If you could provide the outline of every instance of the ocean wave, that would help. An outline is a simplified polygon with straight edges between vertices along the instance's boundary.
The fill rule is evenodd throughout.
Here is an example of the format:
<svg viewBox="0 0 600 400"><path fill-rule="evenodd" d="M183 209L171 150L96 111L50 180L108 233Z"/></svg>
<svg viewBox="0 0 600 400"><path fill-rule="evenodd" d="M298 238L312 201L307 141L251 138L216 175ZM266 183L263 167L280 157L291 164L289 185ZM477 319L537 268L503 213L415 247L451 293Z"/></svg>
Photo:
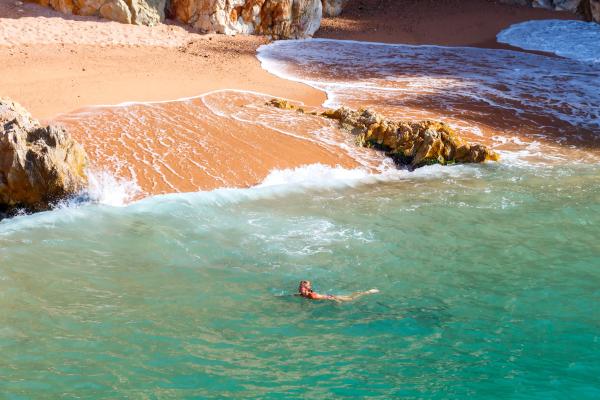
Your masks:
<svg viewBox="0 0 600 400"><path fill-rule="evenodd" d="M463 47L423 46L320 39L278 42L261 46L258 51L258 57L264 69L279 77L310 85L327 93L326 106L372 107L391 118L416 119L436 119L448 123L473 140L482 140L487 144L493 144L492 136L545 137L544 145L557 144L564 150L564 141L570 144L587 143L600 137L600 114L594 105L600 102L600 72L592 65L559 58L508 50ZM599 53L594 44L586 43L587 51ZM505 149L523 155L529 154L518 149Z"/></svg>
<svg viewBox="0 0 600 400"><path fill-rule="evenodd" d="M275 169L258 185L247 188L224 188L207 191L162 194L134 200L138 189L136 182L118 179L103 171L90 173L90 186L87 192L75 198L60 204L54 210L28 215L22 215L0 221L0 235L22 229L52 227L56 222L105 215L109 216L122 213L131 214L152 214L156 215L183 214L199 208L220 208L247 202L283 198L292 195L310 195L319 192L329 192L386 182L437 180L452 182L458 178L480 177L487 167L483 165L426 166L412 172L397 169L391 166L378 173L372 173L362 168L349 169L318 164L313 164L291 169Z"/></svg>
<svg viewBox="0 0 600 400"><path fill-rule="evenodd" d="M562 57L573 59L579 61L593 63L600 63L600 25L596 23L571 20L538 20L524 22L512 25L498 34L496 38L499 42L529 50L535 50L553 53Z"/></svg>

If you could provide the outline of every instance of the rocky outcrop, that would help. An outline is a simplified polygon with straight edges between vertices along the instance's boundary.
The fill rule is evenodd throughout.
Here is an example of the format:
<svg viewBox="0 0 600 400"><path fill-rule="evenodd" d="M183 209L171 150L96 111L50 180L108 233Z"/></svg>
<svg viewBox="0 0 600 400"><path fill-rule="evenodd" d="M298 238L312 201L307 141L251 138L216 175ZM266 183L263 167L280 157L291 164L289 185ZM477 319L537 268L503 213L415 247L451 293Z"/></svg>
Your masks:
<svg viewBox="0 0 600 400"><path fill-rule="evenodd" d="M312 36L320 26L322 11L321 0L171 0L170 9L170 14L176 19L203 31L230 34L240 33L269 35L275 38L303 38Z"/></svg>
<svg viewBox="0 0 600 400"><path fill-rule="evenodd" d="M507 4L511 4L541 8L551 9L561 11L568 11L580 14L588 21L594 21L600 23L600 0L500 0L500 2Z"/></svg>
<svg viewBox="0 0 600 400"><path fill-rule="evenodd" d="M488 147L480 144L472 144L465 141L446 124L435 121L392 121L387 119L371 110L363 110L355 111L345 107L334 110L326 110L321 116L339 121L340 126L355 135L357 144L361 146L374 148L384 151L399 165L414 168L432 164L479 163L486 161L499 161L499 155ZM267 104L281 109L305 111L284 100L278 99L273 99Z"/></svg>
<svg viewBox="0 0 600 400"><path fill-rule="evenodd" d="M334 17L338 16L342 13L343 9L350 0L322 0L323 12L323 16L330 17Z"/></svg>
<svg viewBox="0 0 600 400"><path fill-rule="evenodd" d="M88 16L99 16L110 20L141 25L155 25L165 20L166 14L177 20L190 25L202 31L230 34L255 34L268 35L274 38L302 38L311 37L320 26L322 11L322 0L122 0L31 0L42 5L49 6L63 13ZM346 0L325 0L332 10L336 7L340 7Z"/></svg>
<svg viewBox="0 0 600 400"><path fill-rule="evenodd" d="M155 25L165 20L165 11L167 0L32 0L35 2L45 6L49 6L63 13L86 16L99 16L111 20L124 23L130 23L140 25Z"/></svg>
<svg viewBox="0 0 600 400"><path fill-rule="evenodd" d="M7 99L0 99L0 213L10 213L20 208L30 211L48 210L54 203L79 193L87 187L86 167L87 157L83 148L68 135L63 128L55 126L42 127L30 115L27 111L18 104Z"/></svg>

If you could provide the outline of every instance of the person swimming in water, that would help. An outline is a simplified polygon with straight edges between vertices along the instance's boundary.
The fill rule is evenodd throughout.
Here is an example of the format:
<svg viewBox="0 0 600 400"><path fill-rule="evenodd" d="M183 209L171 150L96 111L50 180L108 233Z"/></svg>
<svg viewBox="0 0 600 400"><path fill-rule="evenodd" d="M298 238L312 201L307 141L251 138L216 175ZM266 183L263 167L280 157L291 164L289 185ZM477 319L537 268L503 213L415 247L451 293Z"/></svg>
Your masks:
<svg viewBox="0 0 600 400"><path fill-rule="evenodd" d="M306 280L302 280L299 284L298 291L297 295L308 299L315 300L331 300L341 302L352 301L364 295L377 293L380 291L377 289L371 289L367 291L357 292L350 295L339 295L319 294L312 290L312 286L311 282Z"/></svg>

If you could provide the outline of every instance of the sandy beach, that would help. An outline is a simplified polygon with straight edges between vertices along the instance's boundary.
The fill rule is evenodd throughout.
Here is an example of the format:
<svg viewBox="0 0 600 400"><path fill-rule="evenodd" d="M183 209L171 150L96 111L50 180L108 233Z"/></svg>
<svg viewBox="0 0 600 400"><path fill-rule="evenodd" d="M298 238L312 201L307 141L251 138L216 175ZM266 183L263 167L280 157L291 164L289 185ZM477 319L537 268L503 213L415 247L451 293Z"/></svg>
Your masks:
<svg viewBox="0 0 600 400"><path fill-rule="evenodd" d="M324 93L306 85L279 78L263 70L256 56L256 48L268 42L268 38L253 36L202 35L172 22L154 27L136 26L104 21L97 18L68 16L36 5L3 0L0 4L0 57L3 61L0 77L0 94L20 102L38 119L66 123L77 140L84 143L95 169L105 169L121 178L138 179L143 195L183 191L207 190L227 186L247 187L258 183L273 169L293 168L318 162L326 165L352 167L358 165L352 157L339 149L326 148L310 140L300 140L271 129L262 130L225 121L215 127L207 120L197 116L190 122L202 135L202 145L190 143L169 161L161 156L168 147L156 135L160 121L136 129L130 126L114 128L113 121L99 121L97 115L86 113L74 123L69 113L90 106L119 104L125 102L160 102L196 96L217 90L234 89L293 99L309 106L319 106L327 99ZM452 1L435 1L436 14L430 14L434 2L360 0L350 4L341 17L324 19L317 37L415 44L433 44L453 46L509 47L496 43L495 36L500 30L516 22L539 18L577 18L573 14L503 5L486 0ZM129 143L151 143L139 154L118 139L125 134L131 135ZM151 172L162 164L173 179ZM202 168L189 168L200 163ZM236 132L222 136L221 132Z"/></svg>
<svg viewBox="0 0 600 400"><path fill-rule="evenodd" d="M283 97L293 93L296 99L311 105L318 105L325 99L325 95L307 86L277 78L263 70L255 56L256 47L268 42L265 37L247 36L203 35L189 31L177 24L148 27L122 24L90 17L68 16L34 4L15 5L14 1L1 0L0 5L0 57L3 61L0 77L0 95L20 101L36 118L47 120L57 115L91 105L109 105L127 102L162 101L194 96L211 91L231 88L261 92Z"/></svg>
<svg viewBox="0 0 600 400"><path fill-rule="evenodd" d="M544 19L578 19L574 13L508 5L492 0L359 0L350 2L339 17L323 19L320 29L315 36L334 39L422 45L426 44L448 46L463 46L489 48L503 48L518 49L496 42L496 35L502 30L513 24L529 20Z"/></svg>
<svg viewBox="0 0 600 400"><path fill-rule="evenodd" d="M310 105L320 105L324 100L324 94L307 86L277 78L263 70L255 56L256 48L269 40L263 37L247 36L203 35L188 31L182 26L175 24L150 28L103 21L96 18L68 16L34 4L22 4L9 0L1 0L0 5L0 58L4 61L0 78L0 94L18 100L37 118L45 119L89 105L116 104L128 101L161 101L193 96L219 89L239 89L256 91L282 97L291 97ZM549 18L577 18L571 13L509 6L486 0L406 1L359 0L351 3L340 17L324 19L316 37L412 44L433 44L453 46L507 47L496 42L494 35L511 24L526 20ZM433 16L430 11L434 2L438 11Z"/></svg>

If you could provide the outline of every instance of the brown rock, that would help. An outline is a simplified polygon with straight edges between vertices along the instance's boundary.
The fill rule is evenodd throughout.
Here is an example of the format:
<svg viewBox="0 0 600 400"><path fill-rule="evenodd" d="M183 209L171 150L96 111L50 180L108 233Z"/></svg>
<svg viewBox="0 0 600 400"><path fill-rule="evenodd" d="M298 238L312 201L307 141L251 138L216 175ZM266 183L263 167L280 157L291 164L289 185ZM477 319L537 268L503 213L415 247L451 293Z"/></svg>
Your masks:
<svg viewBox="0 0 600 400"><path fill-rule="evenodd" d="M499 155L489 148L479 144L470 144L465 141L446 124L435 121L395 121L387 120L381 115L369 110L361 110L355 111L345 107L334 110L328 109L319 115L339 121L341 127L355 135L357 144L366 147L371 147L384 151L399 165L407 165L412 168L432 164L471 163L478 163L486 161L499 161ZM266 104L285 110L293 110L298 108L283 99L273 99Z"/></svg>
<svg viewBox="0 0 600 400"><path fill-rule="evenodd" d="M48 210L54 203L79 193L87 187L87 177L85 172L87 157L82 147L70 137L63 128L55 126L41 127L38 122L32 119L29 113L18 104L7 99L0 99L0 210L9 213L19 208L35 211Z"/></svg>
<svg viewBox="0 0 600 400"><path fill-rule="evenodd" d="M249 34L253 33L267 35L277 38L303 38L312 36L319 27L322 13L322 5L321 0L231 0L227 1L207 0L172 0L169 7L170 13L176 19L203 31L230 34Z"/></svg>

